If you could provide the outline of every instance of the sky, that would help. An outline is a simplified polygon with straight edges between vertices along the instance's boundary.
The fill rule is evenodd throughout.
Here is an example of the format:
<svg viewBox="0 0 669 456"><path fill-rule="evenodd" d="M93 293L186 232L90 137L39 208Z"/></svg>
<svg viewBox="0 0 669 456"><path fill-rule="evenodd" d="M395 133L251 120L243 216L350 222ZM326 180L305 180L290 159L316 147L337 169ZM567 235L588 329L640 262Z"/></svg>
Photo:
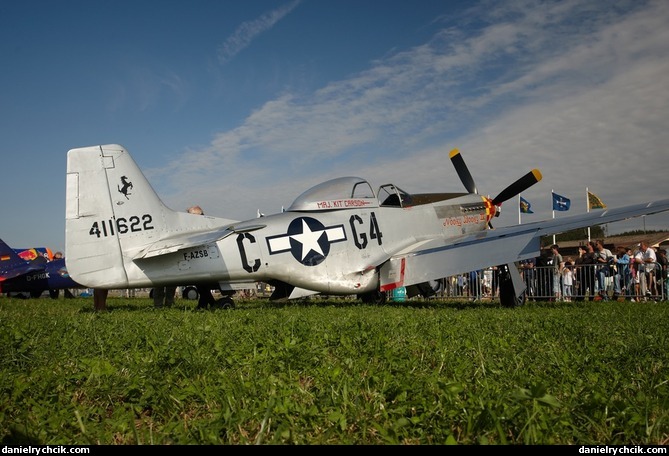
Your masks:
<svg viewBox="0 0 669 456"><path fill-rule="evenodd" d="M534 167L540 170L544 179L523 193L534 214L522 214L521 224L586 212L586 187L610 208L668 197L669 90L669 1L598 1L288 0L42 1L0 2L0 137L2 141L0 237L13 247L43 246L64 251L66 155L69 149L100 144L120 144L129 151L165 204L178 211L199 203L207 214L241 221L280 211L310 186L338 176L364 177L375 187L392 182L409 193L465 191L447 155L459 148L481 194L494 196ZM606 226L610 234L631 229L669 230L668 215L655 215ZM505 201L495 227L519 224L518 200ZM551 191L571 199L569 212L552 212Z"/></svg>

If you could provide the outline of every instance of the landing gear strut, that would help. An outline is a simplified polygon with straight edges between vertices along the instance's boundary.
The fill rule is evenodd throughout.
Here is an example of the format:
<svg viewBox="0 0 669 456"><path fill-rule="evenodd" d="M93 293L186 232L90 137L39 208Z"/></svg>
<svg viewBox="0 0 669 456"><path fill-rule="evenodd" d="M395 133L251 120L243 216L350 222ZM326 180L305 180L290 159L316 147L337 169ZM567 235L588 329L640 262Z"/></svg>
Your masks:
<svg viewBox="0 0 669 456"><path fill-rule="evenodd" d="M511 308L520 306L524 304L526 300L526 296L525 291L526 287L515 264L511 263L498 266L500 302L502 306Z"/></svg>

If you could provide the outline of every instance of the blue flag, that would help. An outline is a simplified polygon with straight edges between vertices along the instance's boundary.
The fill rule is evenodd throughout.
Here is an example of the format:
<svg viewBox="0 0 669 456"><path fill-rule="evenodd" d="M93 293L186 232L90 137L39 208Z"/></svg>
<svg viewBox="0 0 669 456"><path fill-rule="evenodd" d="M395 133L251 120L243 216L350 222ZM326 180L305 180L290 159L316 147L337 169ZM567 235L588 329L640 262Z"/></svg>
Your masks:
<svg viewBox="0 0 669 456"><path fill-rule="evenodd" d="M553 192L552 194L553 202L553 210L558 211L565 211L569 210L570 206L570 199L567 198L563 196L557 194Z"/></svg>
<svg viewBox="0 0 669 456"><path fill-rule="evenodd" d="M520 212L522 213L533 214L533 212L531 209L531 204L526 200L522 197L520 197Z"/></svg>

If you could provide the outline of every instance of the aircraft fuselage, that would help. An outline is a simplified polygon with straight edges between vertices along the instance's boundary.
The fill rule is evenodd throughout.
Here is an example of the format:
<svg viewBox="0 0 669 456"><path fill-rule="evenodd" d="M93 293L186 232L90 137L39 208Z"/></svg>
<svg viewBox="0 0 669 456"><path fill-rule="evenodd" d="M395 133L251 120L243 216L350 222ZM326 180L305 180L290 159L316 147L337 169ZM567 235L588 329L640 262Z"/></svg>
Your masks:
<svg viewBox="0 0 669 456"><path fill-rule="evenodd" d="M234 225L235 232L218 241L151 258L127 261L125 265L130 286L150 286L154 282L178 280L182 283L215 282L224 283L244 283L279 280L298 287L329 294L350 294L368 292L378 287L378 272L374 266L389 256L421 241L439 237L447 239L486 229L489 218L485 210L484 198L468 194L457 199L416 206L402 207L341 208L332 210L300 212L296 211L285 212ZM155 214L142 214L138 219L153 219ZM246 231L246 226L259 224L263 227Z"/></svg>

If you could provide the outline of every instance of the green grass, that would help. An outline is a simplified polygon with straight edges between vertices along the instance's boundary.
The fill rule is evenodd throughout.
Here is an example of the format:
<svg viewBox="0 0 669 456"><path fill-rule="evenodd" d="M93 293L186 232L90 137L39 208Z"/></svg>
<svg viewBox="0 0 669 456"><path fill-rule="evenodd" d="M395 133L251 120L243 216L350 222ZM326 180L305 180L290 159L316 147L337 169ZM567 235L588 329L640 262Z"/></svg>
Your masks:
<svg viewBox="0 0 669 456"><path fill-rule="evenodd" d="M239 302L233 310L196 311L193 302L180 300L175 308L154 310L149 299L109 298L109 312L93 313L91 298L19 300L0 298L0 427L4 444L527 444L669 444L669 306L665 303L598 302L530 303L519 309L505 309L490 303L454 303L411 301L374 307L340 299L281 304L260 301Z"/></svg>

